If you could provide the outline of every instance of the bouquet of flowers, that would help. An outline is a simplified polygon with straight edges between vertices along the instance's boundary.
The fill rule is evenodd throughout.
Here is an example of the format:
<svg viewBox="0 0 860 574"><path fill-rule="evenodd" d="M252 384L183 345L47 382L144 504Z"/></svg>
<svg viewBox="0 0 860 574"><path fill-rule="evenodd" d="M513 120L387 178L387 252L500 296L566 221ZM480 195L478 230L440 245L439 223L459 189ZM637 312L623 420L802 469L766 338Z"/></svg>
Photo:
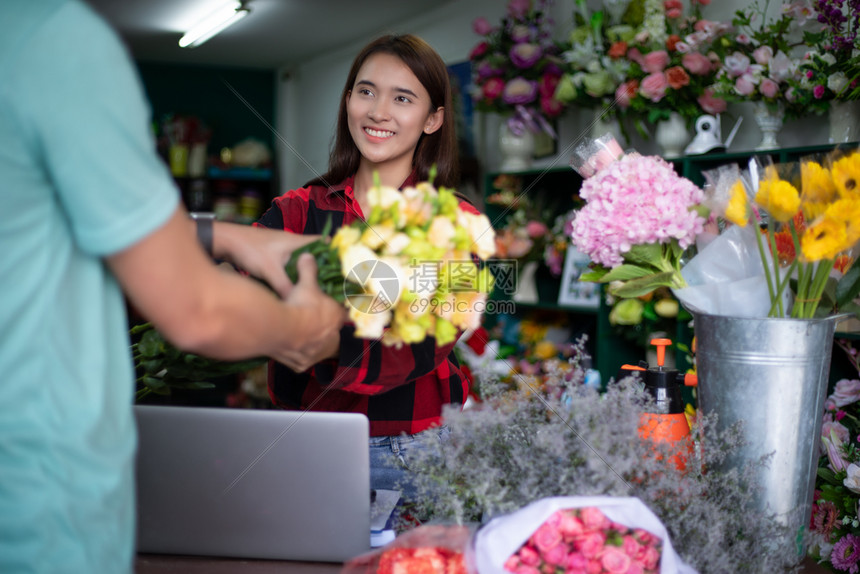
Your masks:
<svg viewBox="0 0 860 574"><path fill-rule="evenodd" d="M709 0L691 0L691 12L686 16L681 0L645 0L642 27L630 41L615 43L609 51L621 55L629 64L626 80L617 87L614 99L624 114L645 119L652 124L669 119L671 112L677 112L690 124L703 113L716 114L726 110L725 100L715 96L711 86L716 78L717 68L713 60L712 48L727 31L727 24L702 19L701 6L709 4Z"/></svg>
<svg viewBox="0 0 860 574"><path fill-rule="evenodd" d="M361 555L346 562L341 570L341 574L466 574L470 571L466 567L465 553L472 531L466 526L426 525L420 526L401 535L381 549Z"/></svg>
<svg viewBox="0 0 860 574"><path fill-rule="evenodd" d="M745 251L759 253L769 301L768 317L812 318L848 311L857 313L860 308L854 301L860 291L860 267L852 266L851 250L860 240L860 231L856 224L860 215L860 198L855 181L860 175L860 153L850 151L847 155L830 157L820 163L815 157L803 158L800 163L798 177L791 165L768 165L763 167L754 161L745 176L740 176L736 167L722 168L727 175L717 175L714 193L723 199L714 201L715 213L738 227L767 225L765 233L737 234L741 242L756 242ZM723 258L721 254L705 250L696 257ZM787 299L789 283L793 286L794 300ZM742 250L732 247L730 251L737 253Z"/></svg>
<svg viewBox="0 0 860 574"><path fill-rule="evenodd" d="M356 337L379 338L388 346L422 342L427 335L434 335L439 346L455 341L458 330L479 328L481 314L494 280L488 266L478 267L472 254L485 261L495 254L495 234L487 217L462 210L453 189L437 188L426 182L402 190L376 185L368 191L369 217L337 230L330 241L325 237L294 252L287 266L287 274L293 281L297 280L297 259L303 252L310 252L316 257L319 271L318 281L322 290L345 304L356 327Z"/></svg>
<svg viewBox="0 0 860 574"><path fill-rule="evenodd" d="M834 391L826 400L825 411L821 433L821 449L810 528L812 539L810 554L820 562L840 571L856 571L860 566L860 519L858 515L858 501L860 497L860 449L856 447L860 434L860 379L842 379L836 383ZM857 352L849 342L836 340L845 351L856 370L860 373Z"/></svg>
<svg viewBox="0 0 860 574"><path fill-rule="evenodd" d="M475 90L473 96L477 110L511 115L507 124L513 132L519 134L528 129L536 133L542 130L554 137L554 131L546 119L560 116L564 109L562 103L554 96L561 73L560 50L552 38L553 22L546 12L550 0L537 0L534 4L529 0L508 0L507 15L499 26L492 26L483 16L473 21L473 30L484 39L472 50L469 57L472 64Z"/></svg>
<svg viewBox="0 0 860 574"><path fill-rule="evenodd" d="M787 117L797 117L805 114L805 107L799 102L795 88L801 77L798 61L792 58L794 49L803 43L800 37L800 23L808 20L801 15L799 20L796 13L798 9L794 4L786 4L779 18L767 22L768 0L761 7L757 3L744 10L738 10L732 20L733 34L726 36L720 44L721 66L716 77L715 90L717 95L731 101L745 101L762 102L772 108L783 108Z"/></svg>
<svg viewBox="0 0 860 574"><path fill-rule="evenodd" d="M419 342L432 335L440 346L456 341L458 331L477 328L494 280L488 266L479 267L475 257L485 261L495 254L495 234L487 216L462 210L453 190L424 183L401 190L377 185L369 191L370 216L337 230L329 241L327 229L322 238L295 251L286 265L286 272L292 281L298 281L297 263L299 255L308 252L315 256L318 267L318 284L323 292L345 305L359 337L381 339L385 345L400 345ZM168 342L150 324L132 328L132 336L140 335L140 341L131 346L139 377L138 399L150 393L168 394L171 388L203 388L212 386L208 379L243 372L265 362L265 358L239 362L219 361L181 351Z"/></svg>
<svg viewBox="0 0 860 574"><path fill-rule="evenodd" d="M591 272L583 275L579 280L609 283L609 293L622 298L637 297L662 286L681 288L687 285L681 273L681 255L702 231L705 220L699 209L704 197L701 189L676 173L671 164L656 156L643 156L637 153L624 154L615 140L608 134L596 140L584 143L575 150L572 166L585 178L579 194L587 204L577 212L573 222L572 239L574 245L592 259Z"/></svg>
<svg viewBox="0 0 860 574"><path fill-rule="evenodd" d="M616 573L638 572L647 573L689 573L696 572L677 557L665 528L654 514L637 498L598 497L559 497L540 500L510 515L497 518L478 531L475 542L475 562L480 573L511 572L518 574L564 571L571 572Z"/></svg>
<svg viewBox="0 0 860 574"><path fill-rule="evenodd" d="M574 16L574 28L569 36L562 55L566 64L556 92L556 98L566 104L574 103L583 107L603 107L610 103L618 87L626 77L631 63L624 58L622 47L632 40L636 32L636 27L622 20L622 16L630 4L630 0L622 0L608 3L604 10L590 11L585 0L577 0Z"/></svg>
<svg viewBox="0 0 860 574"><path fill-rule="evenodd" d="M800 67L801 75L797 93L797 100L809 108L824 111L832 101L844 101L860 97L857 84L860 60L857 35L860 28L860 2L853 0L846 3L842 0L815 0L812 10L804 10L803 15L807 20L815 19L821 26L819 31L804 31L804 43L813 48L806 53Z"/></svg>

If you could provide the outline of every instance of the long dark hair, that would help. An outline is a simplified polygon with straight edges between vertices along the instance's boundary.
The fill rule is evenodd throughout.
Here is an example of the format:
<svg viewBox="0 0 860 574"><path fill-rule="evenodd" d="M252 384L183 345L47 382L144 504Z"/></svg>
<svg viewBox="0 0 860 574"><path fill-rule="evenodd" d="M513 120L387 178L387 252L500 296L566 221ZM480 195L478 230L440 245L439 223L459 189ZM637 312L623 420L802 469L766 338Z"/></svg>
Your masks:
<svg viewBox="0 0 860 574"><path fill-rule="evenodd" d="M360 154L349 131L347 116L347 96L353 88L358 72L369 56L379 53L389 54L397 57L407 65L430 95L430 112L444 106L443 125L432 134L425 133L420 137L413 159L413 166L419 182L427 180L432 166L436 165L436 176L433 183L437 186L455 187L459 183L458 158L451 85L446 66L436 51L422 39L413 35L386 35L373 41L362 49L352 64L340 101L334 146L330 154L329 169L327 173L310 181L305 185L335 185L357 172L360 162Z"/></svg>

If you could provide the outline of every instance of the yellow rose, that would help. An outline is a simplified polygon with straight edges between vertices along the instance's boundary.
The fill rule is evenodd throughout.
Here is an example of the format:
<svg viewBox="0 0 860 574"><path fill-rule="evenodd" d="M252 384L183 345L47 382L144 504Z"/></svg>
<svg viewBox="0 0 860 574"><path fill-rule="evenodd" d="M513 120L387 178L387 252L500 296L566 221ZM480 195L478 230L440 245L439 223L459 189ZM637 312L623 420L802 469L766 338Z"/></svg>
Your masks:
<svg viewBox="0 0 860 574"><path fill-rule="evenodd" d="M390 323L392 316L391 309L379 312L365 312L360 310L355 306L351 305L349 308L349 318L354 323L356 328L355 335L360 338L377 339L382 337L386 326Z"/></svg>
<svg viewBox="0 0 860 574"><path fill-rule="evenodd" d="M749 203L746 192L746 188L742 180L738 180L732 187L730 191L730 198L725 211L725 217L733 223L741 227L746 227L750 217Z"/></svg>
<svg viewBox="0 0 860 574"><path fill-rule="evenodd" d="M468 231L472 244L471 250L481 259L486 260L493 256L496 251L495 233L489 220L485 214L477 214L461 211L457 214L457 224Z"/></svg>
<svg viewBox="0 0 860 574"><path fill-rule="evenodd" d="M369 276L377 263L378 257L376 253L365 245L361 243L355 243L347 247L339 254L344 277L357 277L358 281L362 281Z"/></svg>
<svg viewBox="0 0 860 574"><path fill-rule="evenodd" d="M755 200L762 208L766 210L775 221L782 222L786 222L796 215L800 207L800 198L799 193L795 187L788 182L780 179L768 179L761 182Z"/></svg>
<svg viewBox="0 0 860 574"><path fill-rule="evenodd" d="M379 207L383 209L387 209L402 201L402 196L399 190L393 187L380 185L371 187L368 191L367 196L368 203L373 207Z"/></svg>
<svg viewBox="0 0 860 574"><path fill-rule="evenodd" d="M385 244L394 236L395 232L393 225L389 224L381 224L367 227L361 235L361 242L375 251Z"/></svg>
<svg viewBox="0 0 860 574"><path fill-rule="evenodd" d="M433 214L433 199L437 195L435 190L432 186L419 184L419 188L413 187L405 188L402 193L403 201L401 208L401 213L403 217L403 221L402 225L414 225L423 226L429 221Z"/></svg>
<svg viewBox="0 0 860 574"><path fill-rule="evenodd" d="M442 216L435 216L432 220L429 228L427 232L427 238L430 244L436 247L444 248L448 248L455 234L455 228L452 222L449 218Z"/></svg>
<svg viewBox="0 0 860 574"><path fill-rule="evenodd" d="M339 254L341 257L346 249L359 241L361 237L361 231L355 227L349 226L339 228L332 239L331 244L332 247L337 249Z"/></svg>
<svg viewBox="0 0 860 574"><path fill-rule="evenodd" d="M447 320L461 330L476 329L481 326L481 316L485 307L487 295L483 293L471 292L458 292L449 294L441 299L437 294L437 304L434 311L437 316Z"/></svg>
<svg viewBox="0 0 860 574"><path fill-rule="evenodd" d="M409 245L410 241L409 237L405 233L397 232L389 238L388 238L385 245L382 250L382 255L398 255L402 253L405 248Z"/></svg>
<svg viewBox="0 0 860 574"><path fill-rule="evenodd" d="M437 346L442 346L455 342L457 335L457 328L449 321L440 317L436 317L435 326L435 333Z"/></svg>

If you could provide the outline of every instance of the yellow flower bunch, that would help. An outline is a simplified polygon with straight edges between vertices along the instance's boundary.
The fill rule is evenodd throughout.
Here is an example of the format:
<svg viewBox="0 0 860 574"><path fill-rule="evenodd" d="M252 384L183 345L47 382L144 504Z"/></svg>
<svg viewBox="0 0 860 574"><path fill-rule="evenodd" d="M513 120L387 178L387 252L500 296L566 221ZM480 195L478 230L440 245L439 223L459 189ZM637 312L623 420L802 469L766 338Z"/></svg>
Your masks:
<svg viewBox="0 0 860 574"><path fill-rule="evenodd" d="M760 209L768 214L767 240L773 256L773 269L768 268L762 236L758 235L760 250L764 261L772 301L771 316L784 316L781 294L793 277L797 284L791 317L808 318L814 317L835 261L860 242L860 152L853 152L823 164L812 159L806 159L800 162L800 190L789 179L781 178L777 166L769 166L764 169L757 189L748 194L743 179L738 179L731 187L723 216L730 222L744 227ZM785 258L786 250L799 256ZM788 264L788 269L783 273L779 267ZM789 250L784 244L790 236Z"/></svg>
<svg viewBox="0 0 860 574"><path fill-rule="evenodd" d="M357 337L379 339L387 346L422 342L427 336L434 336L439 346L454 342L459 331L477 328L494 279L488 267L479 267L473 255L484 261L495 254L495 236L488 217L462 210L453 190L423 182L401 190L376 184L368 193L370 208L368 219L338 229L330 241L323 239L304 249L314 253L320 269L319 281L325 292L344 303L355 326Z"/></svg>

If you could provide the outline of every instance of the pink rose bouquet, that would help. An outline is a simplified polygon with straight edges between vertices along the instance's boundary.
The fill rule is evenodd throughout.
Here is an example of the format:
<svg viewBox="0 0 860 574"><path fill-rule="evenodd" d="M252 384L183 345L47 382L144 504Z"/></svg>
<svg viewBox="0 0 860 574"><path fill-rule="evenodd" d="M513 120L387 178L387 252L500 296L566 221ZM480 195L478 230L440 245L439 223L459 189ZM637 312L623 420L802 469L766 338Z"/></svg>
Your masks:
<svg viewBox="0 0 860 574"><path fill-rule="evenodd" d="M608 574L694 573L693 569L678 559L663 523L638 499L606 496L578 497L543 498L512 514L496 518L476 532L473 557L476 570L482 574L543 574L556 572Z"/></svg>
<svg viewBox="0 0 860 574"><path fill-rule="evenodd" d="M682 288L687 284L681 273L681 255L703 230L706 219L699 211L705 195L695 184L677 174L672 165L661 158L630 153L609 162L598 158L610 158L609 149L621 150L616 144L608 146L588 142L576 149L572 165L585 179L580 190L580 196L587 204L576 213L572 227L572 243L582 252L590 257L592 271L582 276L581 280L611 283L610 293L623 298L636 297L649 293L659 287ZM613 139L608 135L596 141Z"/></svg>
<svg viewBox="0 0 860 574"><path fill-rule="evenodd" d="M644 0L643 5L643 21L635 36L617 50L629 65L625 80L617 87L615 98L621 114L637 120L643 119L652 124L668 119L672 112L677 112L691 125L701 114L717 114L726 110L726 102L715 95L711 88L717 72L713 48L728 30L727 24L702 18L702 7L708 3L692 0L688 8L679 0Z"/></svg>
<svg viewBox="0 0 860 574"><path fill-rule="evenodd" d="M611 521L596 507L558 510L549 517L516 553L510 556L504 565L507 570L516 574L538 574L550 568L554 571L558 566L573 571L584 571L596 574L609 573L625 574L635 572L655 574L659 564L661 545L659 539L646 530L629 528Z"/></svg>

